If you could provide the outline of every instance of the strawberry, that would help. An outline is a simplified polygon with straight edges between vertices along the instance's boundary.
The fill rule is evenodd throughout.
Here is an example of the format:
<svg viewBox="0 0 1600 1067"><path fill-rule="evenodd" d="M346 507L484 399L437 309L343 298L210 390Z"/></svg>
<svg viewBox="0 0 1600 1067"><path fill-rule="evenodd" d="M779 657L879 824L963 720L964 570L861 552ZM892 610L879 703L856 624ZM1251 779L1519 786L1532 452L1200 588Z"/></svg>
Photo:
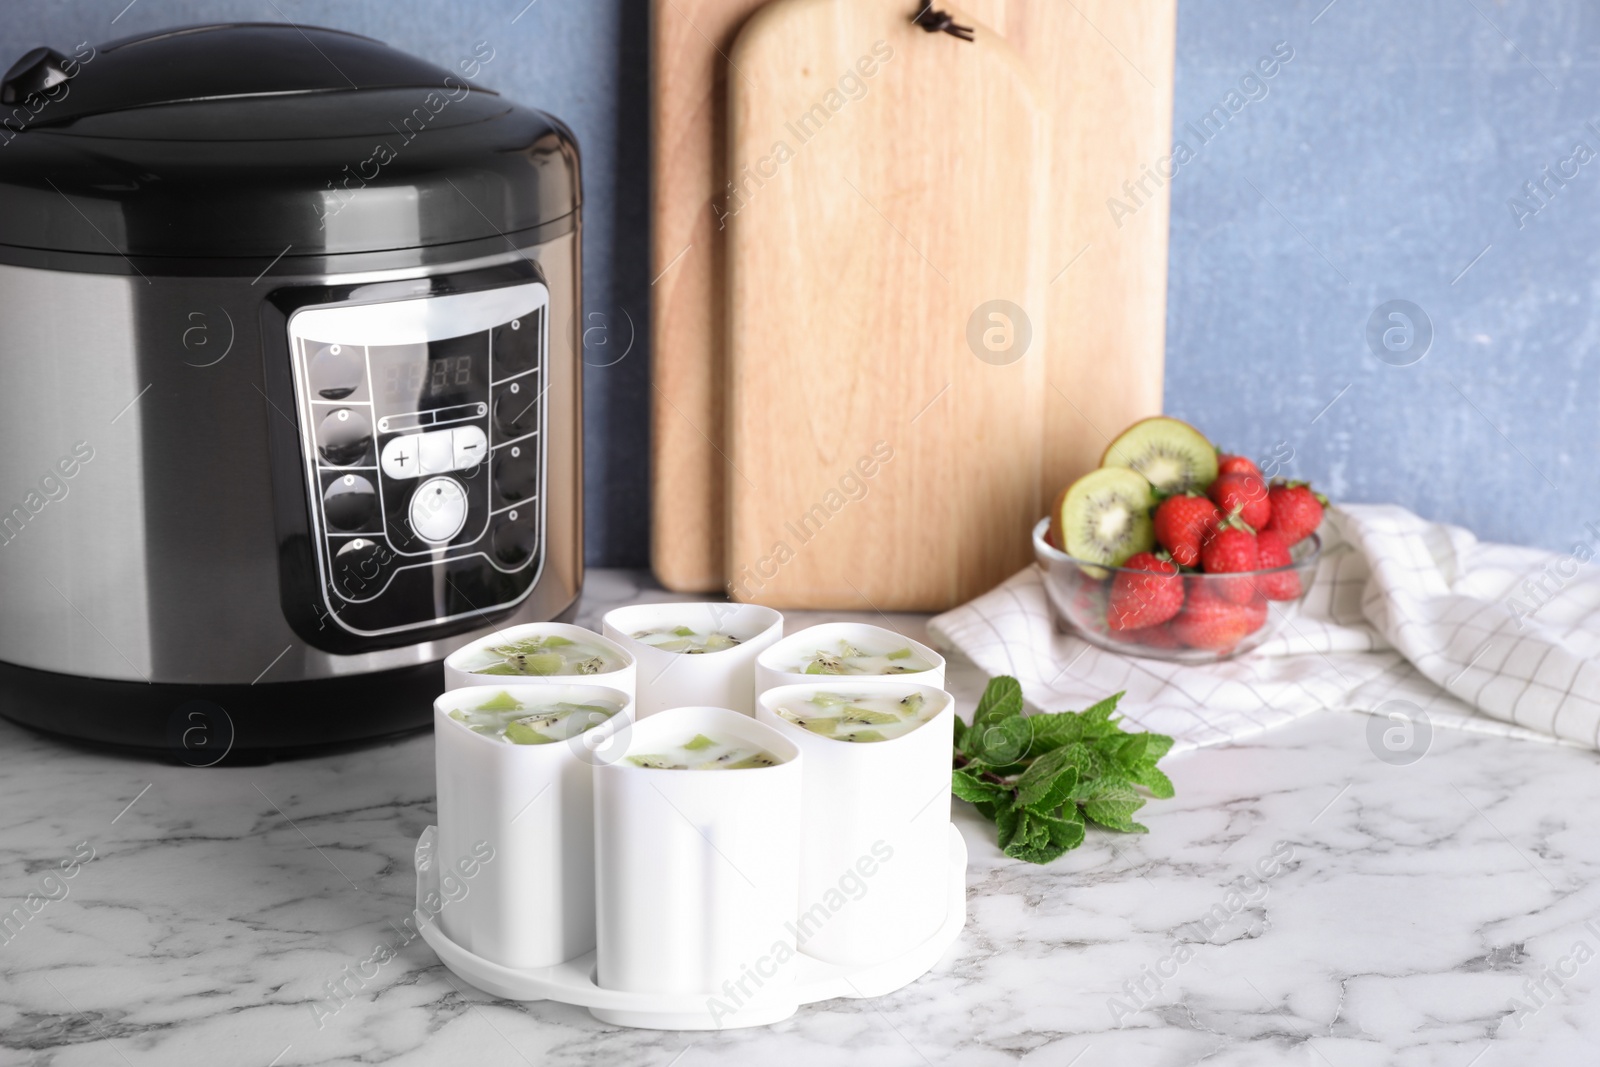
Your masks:
<svg viewBox="0 0 1600 1067"><path fill-rule="evenodd" d="M1110 591L1106 619L1108 629L1112 631L1137 630L1158 625L1172 618L1182 608L1184 597L1183 583L1176 564L1144 551L1128 558L1114 580Z"/></svg>
<svg viewBox="0 0 1600 1067"><path fill-rule="evenodd" d="M1131 631L1112 631L1108 634L1113 640L1136 647L1170 650L1185 647L1172 630L1171 622Z"/></svg>
<svg viewBox="0 0 1600 1067"><path fill-rule="evenodd" d="M1269 491L1270 517L1262 528L1276 531L1288 546L1292 546L1316 530L1322 521L1326 500L1311 490L1307 482L1279 482L1273 484Z"/></svg>
<svg viewBox="0 0 1600 1067"><path fill-rule="evenodd" d="M1258 474L1236 472L1218 476L1209 489L1209 496L1225 515L1237 515L1254 530L1260 530L1272 516L1267 485Z"/></svg>
<svg viewBox="0 0 1600 1067"><path fill-rule="evenodd" d="M1254 475L1258 479L1262 477L1262 473L1256 464L1248 458L1243 456L1227 454L1218 454L1218 474L1242 473Z"/></svg>
<svg viewBox="0 0 1600 1067"><path fill-rule="evenodd" d="M1204 571L1209 575L1240 574L1256 570L1259 564L1257 541L1256 535L1236 517L1224 521L1219 527L1202 545L1201 560ZM1256 599L1256 593L1249 579L1201 581L1219 596L1237 603L1244 604Z"/></svg>
<svg viewBox="0 0 1600 1067"><path fill-rule="evenodd" d="M1174 636L1191 648L1220 652L1230 651L1245 637L1261 628L1266 623L1267 607L1265 602L1258 600L1245 606L1216 596L1203 580L1197 580L1182 611L1170 622L1169 627Z"/></svg>
<svg viewBox="0 0 1600 1067"><path fill-rule="evenodd" d="M1214 531L1223 516L1207 497L1192 493L1172 496L1163 501L1156 509L1153 522L1156 539L1179 565L1189 567L1198 566L1201 542Z"/></svg>
<svg viewBox="0 0 1600 1067"><path fill-rule="evenodd" d="M1300 574L1294 570L1281 570L1276 572L1258 575L1256 579L1256 589L1268 599L1283 601L1298 599L1303 589ZM1269 528L1257 535L1258 568L1263 571L1287 567L1293 562L1290 547L1279 532Z"/></svg>

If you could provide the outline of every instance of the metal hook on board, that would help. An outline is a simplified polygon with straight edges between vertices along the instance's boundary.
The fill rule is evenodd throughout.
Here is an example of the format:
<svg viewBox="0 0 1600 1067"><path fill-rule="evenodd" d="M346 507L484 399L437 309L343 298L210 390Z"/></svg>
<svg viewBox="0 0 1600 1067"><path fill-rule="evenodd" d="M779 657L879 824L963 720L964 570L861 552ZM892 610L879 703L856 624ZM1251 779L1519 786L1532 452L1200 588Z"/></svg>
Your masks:
<svg viewBox="0 0 1600 1067"><path fill-rule="evenodd" d="M932 0L927 0L922 8L912 18L913 23L930 33L943 32L969 43L975 41L974 28L958 25L949 13L932 9Z"/></svg>

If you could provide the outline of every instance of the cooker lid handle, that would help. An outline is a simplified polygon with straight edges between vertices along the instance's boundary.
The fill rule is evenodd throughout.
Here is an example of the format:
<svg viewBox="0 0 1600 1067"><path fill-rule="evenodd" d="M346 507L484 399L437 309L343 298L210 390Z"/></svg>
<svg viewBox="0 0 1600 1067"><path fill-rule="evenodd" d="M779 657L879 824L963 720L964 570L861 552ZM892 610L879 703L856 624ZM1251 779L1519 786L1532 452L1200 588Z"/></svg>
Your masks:
<svg viewBox="0 0 1600 1067"><path fill-rule="evenodd" d="M316 93L411 88L484 90L467 79L472 75L444 69L366 37L341 31L283 23L228 23L174 28L90 48L86 43L74 58L44 47L32 50L10 69L3 83L4 104L23 103L32 94L44 93L52 105L41 110L29 126L65 126L80 118L143 107ZM69 80L71 86L52 91Z"/></svg>
<svg viewBox="0 0 1600 1067"><path fill-rule="evenodd" d="M39 47L28 52L11 67L0 81L0 104L9 105L21 104L33 95L42 94L58 85L70 80L71 75L68 70L71 60L60 52L47 47Z"/></svg>

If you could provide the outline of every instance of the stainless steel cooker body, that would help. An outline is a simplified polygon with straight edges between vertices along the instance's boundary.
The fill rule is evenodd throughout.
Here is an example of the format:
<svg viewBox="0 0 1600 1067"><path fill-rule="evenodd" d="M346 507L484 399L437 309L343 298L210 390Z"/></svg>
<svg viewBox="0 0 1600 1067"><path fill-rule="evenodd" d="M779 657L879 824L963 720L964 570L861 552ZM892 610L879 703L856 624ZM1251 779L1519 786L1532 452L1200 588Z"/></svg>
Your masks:
<svg viewBox="0 0 1600 1067"><path fill-rule="evenodd" d="M506 624L562 617L582 589L581 220L577 144L551 117L507 103L456 75L349 34L250 25L188 28L65 55L36 49L6 73L0 96L30 100L31 121L0 144L0 714L48 732L200 762L272 756L426 726L448 652Z"/></svg>
<svg viewBox="0 0 1600 1067"><path fill-rule="evenodd" d="M0 423L11 442L0 461L0 662L36 670L125 682L198 684L265 683L370 673L438 661L457 646L507 622L554 618L577 598L582 572L579 326L573 317L579 267L577 229L538 245L468 263L364 274L270 279L83 274L0 265ZM293 376L298 358L274 298L354 289L356 300L311 305L394 318L407 306L436 306L439 280L502 273L510 284L479 291L492 296L532 284L549 290L548 352L509 397L528 397L527 433L501 430L487 388L460 399L472 413L440 428L369 432L349 464L330 463L317 445L317 420L348 412L376 430L368 402L328 401ZM452 531L447 543L397 544L412 516L396 501L348 531L326 530L326 487L353 477L378 492L410 487L382 470L380 445L465 431L493 439L493 455L455 457L434 475L490 500L474 530ZM535 554L501 546L531 581L495 599L452 592L450 559L492 560L509 574L512 566L495 557L494 532L502 527L531 528ZM418 618L350 619L346 606L394 595L394 566L411 564L443 591ZM491 484L509 449L542 454L536 483L512 501ZM338 550L358 540L381 546L396 558L339 565ZM305 566L307 552L325 583L286 570ZM341 339L358 350L360 325ZM419 333L389 348L428 343ZM494 322L477 333L487 348Z"/></svg>

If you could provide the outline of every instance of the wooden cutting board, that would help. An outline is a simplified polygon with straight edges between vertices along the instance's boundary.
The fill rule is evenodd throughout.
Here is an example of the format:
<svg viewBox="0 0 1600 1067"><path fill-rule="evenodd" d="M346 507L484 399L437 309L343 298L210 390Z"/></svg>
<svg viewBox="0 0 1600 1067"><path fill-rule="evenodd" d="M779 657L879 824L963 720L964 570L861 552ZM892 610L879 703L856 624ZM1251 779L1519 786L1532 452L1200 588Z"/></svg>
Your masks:
<svg viewBox="0 0 1600 1067"><path fill-rule="evenodd" d="M1001 33L1030 59L1051 100L1053 116L1051 196L1053 246L1046 269L1049 346L1042 493L1047 496L1097 461L1106 434L1159 409L1163 358L1168 211L1166 189L1146 174L1170 150L1175 0L969 0L960 11ZM653 563L662 583L684 592L722 589L726 573L724 485L731 472L725 450L724 236L713 203L725 191L727 59L739 27L765 0L653 0L654 104L653 259ZM1137 204L1122 188L1129 181L1141 184ZM1113 195L1135 212L1110 211Z"/></svg>
<svg viewBox="0 0 1600 1067"><path fill-rule="evenodd" d="M730 53L729 165L735 186L717 207L726 225L727 342L728 574L733 597L781 606L937 610L976 595L1023 565L1032 552L1025 533L1041 512L1045 322L1032 323L1025 308L1042 308L1045 288L1049 115L1027 65L1005 41L978 25L975 43L923 32L906 19L903 0L775 0L749 19Z"/></svg>

